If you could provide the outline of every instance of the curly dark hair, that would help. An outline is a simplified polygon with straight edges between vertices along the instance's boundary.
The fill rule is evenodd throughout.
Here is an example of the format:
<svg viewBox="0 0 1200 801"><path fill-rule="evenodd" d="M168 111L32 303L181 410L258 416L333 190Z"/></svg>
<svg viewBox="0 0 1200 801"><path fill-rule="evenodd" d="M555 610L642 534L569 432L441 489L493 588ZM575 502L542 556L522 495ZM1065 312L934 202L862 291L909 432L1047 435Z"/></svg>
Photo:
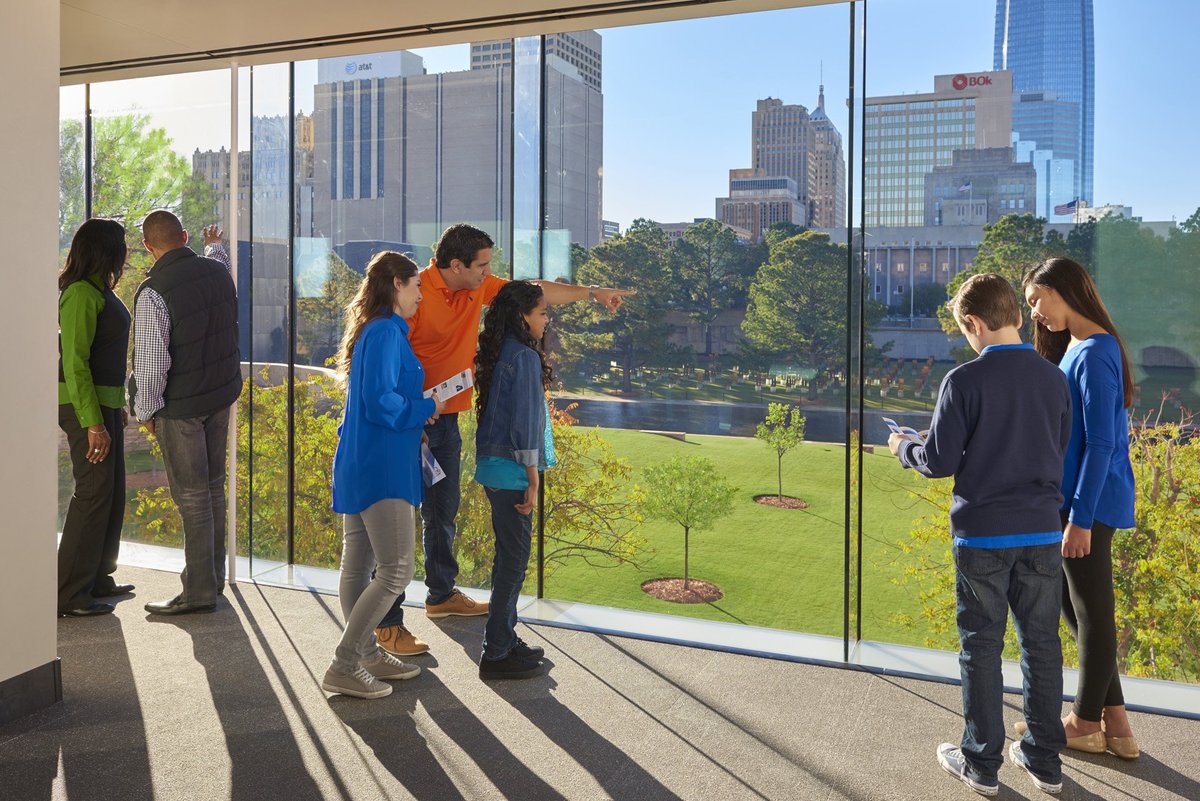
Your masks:
<svg viewBox="0 0 1200 801"><path fill-rule="evenodd" d="M475 359L476 414L482 416L487 404L494 369L498 361L504 340L510 335L537 353L541 362L543 388L549 388L553 379L553 370L546 361L542 343L534 339L523 316L532 311L543 297L543 290L539 285L526 281L519 280L509 282L501 289L489 307L483 319L483 327L479 337L479 346Z"/></svg>

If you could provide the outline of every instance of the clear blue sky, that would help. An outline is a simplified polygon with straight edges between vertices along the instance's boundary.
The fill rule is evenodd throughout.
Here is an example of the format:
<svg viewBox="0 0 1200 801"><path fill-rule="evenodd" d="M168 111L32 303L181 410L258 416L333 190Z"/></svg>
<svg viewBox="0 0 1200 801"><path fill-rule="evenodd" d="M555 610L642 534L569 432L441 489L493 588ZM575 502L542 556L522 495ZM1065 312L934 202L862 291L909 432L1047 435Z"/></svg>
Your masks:
<svg viewBox="0 0 1200 801"><path fill-rule="evenodd" d="M604 134L604 217L626 225L638 216L671 223L714 214L714 199L726 193L728 169L750 166L750 118L757 99L769 96L815 108L823 62L827 113L847 137L849 5L837 3L800 9L603 30ZM1200 135L1200 109L1192 59L1200 17L1199 0L1143 0L1138 5L1095 0L1096 112L1095 202L1128 204L1145 220L1184 219L1200 206L1200 164L1195 143ZM870 0L866 92L871 95L929 91L935 74L991 69L995 5L991 0ZM95 85L92 102L98 113L143 108L175 138L175 148L183 154L228 144L228 72L215 72ZM259 68L255 113L276 114L286 111L286 72L281 68ZM467 68L468 48L464 45L420 50L430 72ZM315 62L305 62L297 68L298 108L310 112ZM82 102L82 88L63 89L64 115Z"/></svg>

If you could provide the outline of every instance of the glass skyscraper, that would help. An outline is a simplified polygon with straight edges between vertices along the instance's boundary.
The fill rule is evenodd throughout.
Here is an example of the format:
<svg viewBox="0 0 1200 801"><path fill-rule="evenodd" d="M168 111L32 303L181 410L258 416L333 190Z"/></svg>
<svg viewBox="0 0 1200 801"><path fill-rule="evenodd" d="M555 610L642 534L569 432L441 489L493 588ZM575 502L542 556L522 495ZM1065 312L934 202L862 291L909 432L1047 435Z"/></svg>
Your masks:
<svg viewBox="0 0 1200 801"><path fill-rule="evenodd" d="M1013 131L1026 146L1044 152L1051 151L1054 160L1070 159L1073 163L1073 197L1054 197L1050 209L1057 203L1067 203L1076 198L1091 203L1093 198L1094 98L1093 0L997 0L994 54L994 68L1010 70L1014 75ZM1070 122L1076 132L1071 141L1064 141L1062 128L1065 120Z"/></svg>

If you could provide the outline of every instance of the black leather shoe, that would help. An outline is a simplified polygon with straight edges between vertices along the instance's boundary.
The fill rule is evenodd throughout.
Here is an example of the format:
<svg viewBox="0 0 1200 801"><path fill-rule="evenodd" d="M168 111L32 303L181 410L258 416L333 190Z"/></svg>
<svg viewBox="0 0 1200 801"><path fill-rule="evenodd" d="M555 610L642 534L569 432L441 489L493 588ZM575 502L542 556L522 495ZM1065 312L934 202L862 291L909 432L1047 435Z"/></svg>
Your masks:
<svg viewBox="0 0 1200 801"><path fill-rule="evenodd" d="M217 603L199 604L190 604L182 602L182 596L180 595L166 601L147 603L144 608L149 614L166 615L177 615L197 613L210 613L214 611Z"/></svg>
<svg viewBox="0 0 1200 801"><path fill-rule="evenodd" d="M104 615L112 613L115 607L111 604L99 602L92 602L91 604L60 611L60 616L85 617Z"/></svg>
<svg viewBox="0 0 1200 801"><path fill-rule="evenodd" d="M133 592L136 587L132 584L114 584L110 589L93 589L91 593L93 597L107 597L118 596L128 594Z"/></svg>

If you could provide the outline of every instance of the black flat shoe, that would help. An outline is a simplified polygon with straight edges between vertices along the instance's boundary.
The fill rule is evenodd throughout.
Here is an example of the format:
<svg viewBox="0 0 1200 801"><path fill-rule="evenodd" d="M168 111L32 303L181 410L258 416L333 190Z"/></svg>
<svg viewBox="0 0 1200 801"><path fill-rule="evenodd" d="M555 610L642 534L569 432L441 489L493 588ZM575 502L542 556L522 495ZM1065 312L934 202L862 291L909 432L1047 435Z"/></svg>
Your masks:
<svg viewBox="0 0 1200 801"><path fill-rule="evenodd" d="M83 617L87 617L111 614L115 607L111 604L99 602L92 602L91 604L60 611L59 616Z"/></svg>
<svg viewBox="0 0 1200 801"><path fill-rule="evenodd" d="M103 589L99 590L95 589L91 593L93 597L109 597L125 595L133 592L136 586L132 584L115 584L109 589Z"/></svg>
<svg viewBox="0 0 1200 801"><path fill-rule="evenodd" d="M178 615L198 613L210 613L214 611L217 603L199 604L190 604L182 602L182 596L177 596L167 601L147 603L144 608L149 614L164 615Z"/></svg>

